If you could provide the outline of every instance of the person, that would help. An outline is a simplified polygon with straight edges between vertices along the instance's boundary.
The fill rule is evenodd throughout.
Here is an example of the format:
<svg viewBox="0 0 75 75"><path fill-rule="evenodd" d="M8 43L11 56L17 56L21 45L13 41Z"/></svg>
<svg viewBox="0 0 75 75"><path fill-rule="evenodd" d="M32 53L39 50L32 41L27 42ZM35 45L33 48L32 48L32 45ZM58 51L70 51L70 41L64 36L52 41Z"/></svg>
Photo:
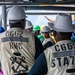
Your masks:
<svg viewBox="0 0 75 75"><path fill-rule="evenodd" d="M42 44L44 40L44 38L41 34L37 36L40 40Z"/></svg>
<svg viewBox="0 0 75 75"><path fill-rule="evenodd" d="M36 25L33 27L33 32L36 36L40 35L40 26Z"/></svg>
<svg viewBox="0 0 75 75"><path fill-rule="evenodd" d="M55 21L50 19L46 16L44 17L52 24L54 24ZM50 33L50 37L54 40L54 43L56 43L56 40L54 38L53 33L54 32Z"/></svg>
<svg viewBox="0 0 75 75"><path fill-rule="evenodd" d="M13 6L13 8L12 6L8 12L7 16L7 20L9 21L10 28L9 30L4 32L5 33L0 34L0 57L1 67L4 75L27 75L33 64L39 55L43 52L43 48L41 43L39 39L36 38L33 34L28 32L24 30L25 28L25 21L26 21L24 9L23 11L22 7L18 6Z"/></svg>
<svg viewBox="0 0 75 75"><path fill-rule="evenodd" d="M49 47L54 45L55 44L53 40L49 35L49 33L53 32L52 31L48 26L44 26L41 32L44 38L44 40L42 44L44 48L45 49Z"/></svg>
<svg viewBox="0 0 75 75"><path fill-rule="evenodd" d="M42 30L45 25L41 25L40 28L40 34Z"/></svg>
<svg viewBox="0 0 75 75"><path fill-rule="evenodd" d="M33 30L33 26L32 23L28 20L26 20L26 24L25 29L26 30L30 32L34 31Z"/></svg>
<svg viewBox="0 0 75 75"><path fill-rule="evenodd" d="M30 71L28 75L46 75L44 74L51 75L74 75L75 73L75 42L71 41L71 36L73 31L75 31L75 26L73 25L72 24L72 19L70 14L58 14L55 21L54 25L49 25L50 27L51 28L55 31L53 32L56 40L56 44L55 45L48 48L38 57Z"/></svg>

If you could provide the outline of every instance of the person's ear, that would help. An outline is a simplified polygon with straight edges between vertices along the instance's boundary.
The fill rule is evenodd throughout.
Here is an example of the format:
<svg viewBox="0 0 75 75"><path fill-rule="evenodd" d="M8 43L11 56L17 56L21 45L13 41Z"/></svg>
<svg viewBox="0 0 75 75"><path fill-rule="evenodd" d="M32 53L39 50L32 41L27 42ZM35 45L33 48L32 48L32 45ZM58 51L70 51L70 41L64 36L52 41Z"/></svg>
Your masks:
<svg viewBox="0 0 75 75"><path fill-rule="evenodd" d="M24 24L26 27L26 20L24 20Z"/></svg>
<svg viewBox="0 0 75 75"><path fill-rule="evenodd" d="M24 20L23 19L22 24L23 29L25 29L26 20Z"/></svg>

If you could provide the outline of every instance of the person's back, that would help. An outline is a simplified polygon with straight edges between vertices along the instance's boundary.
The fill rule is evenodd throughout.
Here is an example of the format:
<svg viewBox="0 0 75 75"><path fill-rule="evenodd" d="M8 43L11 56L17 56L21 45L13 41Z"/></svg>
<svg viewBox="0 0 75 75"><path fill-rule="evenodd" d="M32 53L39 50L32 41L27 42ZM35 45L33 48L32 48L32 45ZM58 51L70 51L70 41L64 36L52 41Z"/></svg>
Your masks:
<svg viewBox="0 0 75 75"><path fill-rule="evenodd" d="M32 66L36 59L39 55L40 54L42 53L43 50L41 50L41 52L38 52L38 50L35 49L37 49L36 46L36 42L37 42L35 37L32 33L28 33L28 32L24 30L25 26L25 14L23 8L22 10L19 6L15 6L13 7L9 10L9 11L7 16L9 20L10 28L8 31L6 31L0 35L0 55L1 67L4 75L27 75L27 74ZM18 17L17 15L16 11L17 13L18 11ZM14 12L11 11L15 10L14 11ZM10 15L12 14L13 16ZM38 53L37 55L37 51Z"/></svg>
<svg viewBox="0 0 75 75"><path fill-rule="evenodd" d="M18 73L22 72L20 73L25 72L26 73L27 71L27 74L35 60L34 58L35 54L35 47L32 46L35 46L34 39L35 39L33 35L30 34L26 31L23 32L23 30L19 28L11 28L10 30L5 32L5 35L1 34L3 35L0 35L2 44L1 45L2 51L1 55L2 55L1 63L2 61L2 66L6 66L7 64L7 67L2 68L3 70L3 72L5 68L6 70L7 68L6 73L6 74L5 73L5 71L4 74L5 75L6 75L7 75L7 73L8 71L12 73L10 75L14 72L13 71L16 73ZM12 67L12 71L10 68ZM11 66L9 66L10 64ZM9 72L8 74L9 75Z"/></svg>
<svg viewBox="0 0 75 75"><path fill-rule="evenodd" d="M48 49L47 52L44 52L47 56L49 52L49 56L51 57L51 62L50 60L49 62L50 58L46 56L47 62L49 63L48 65L47 63L48 70L47 75L51 74L52 75L56 75L54 74L59 75L73 75L75 73L74 68L75 68L74 63L74 57L75 53L74 55L75 52L74 47L75 41L74 43L71 39L72 33L75 29L75 26L72 25L72 20L70 15L68 14L61 14L57 15L57 16L54 26L49 25L51 26L49 27L52 27L54 31L56 42L56 44ZM59 22L59 21L61 21L61 26ZM49 67L48 68L49 65L51 66Z"/></svg>
<svg viewBox="0 0 75 75"><path fill-rule="evenodd" d="M70 40L65 40L58 42L53 46L47 49L47 53L46 51L44 52L46 56L47 64L48 62L47 66L48 70L47 75L51 75L49 74L54 75L70 75L75 73L75 69L74 62L75 64L74 59L75 52L74 47L75 42L73 42ZM48 54L49 57L47 57Z"/></svg>
<svg viewBox="0 0 75 75"><path fill-rule="evenodd" d="M74 43L71 39L72 33L75 29L75 26L72 25L72 21L71 16L70 14L58 14L54 25L50 25L50 27L54 30L53 34L54 34L56 40L56 44L55 45L48 48L44 51L45 52L41 54L34 64L28 75L45 75L43 74L52 75L74 75L75 73L75 58L74 60L75 56L75 41ZM61 21L61 25L60 23Z"/></svg>

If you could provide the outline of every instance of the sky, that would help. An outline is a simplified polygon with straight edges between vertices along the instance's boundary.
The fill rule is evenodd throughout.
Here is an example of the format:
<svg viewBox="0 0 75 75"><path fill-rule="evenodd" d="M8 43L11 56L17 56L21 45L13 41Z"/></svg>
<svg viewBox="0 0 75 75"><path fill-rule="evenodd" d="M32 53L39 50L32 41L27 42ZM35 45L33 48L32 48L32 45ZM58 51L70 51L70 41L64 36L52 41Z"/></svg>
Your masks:
<svg viewBox="0 0 75 75"><path fill-rule="evenodd" d="M31 21L33 25L40 25L38 26L43 25L49 25L46 23L50 22L44 17L47 16L49 19L54 20L55 20L56 16L56 15L27 15L27 20Z"/></svg>

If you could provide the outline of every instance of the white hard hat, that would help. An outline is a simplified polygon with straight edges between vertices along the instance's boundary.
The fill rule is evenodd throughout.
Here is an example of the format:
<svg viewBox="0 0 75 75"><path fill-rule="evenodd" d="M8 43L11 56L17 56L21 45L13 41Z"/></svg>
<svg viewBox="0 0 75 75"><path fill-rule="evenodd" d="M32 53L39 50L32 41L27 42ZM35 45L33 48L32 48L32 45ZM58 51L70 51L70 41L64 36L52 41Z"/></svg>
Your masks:
<svg viewBox="0 0 75 75"><path fill-rule="evenodd" d="M54 25L52 25L49 23L48 23L50 28L53 30L54 30L58 32L71 32L75 31L75 27L72 23L72 19L70 14L58 14L55 21Z"/></svg>
<svg viewBox="0 0 75 75"><path fill-rule="evenodd" d="M9 12L8 10L7 19L11 22L15 22L19 20L21 20L25 18L25 13L23 9L19 6L12 6L14 7L10 8Z"/></svg>
<svg viewBox="0 0 75 75"><path fill-rule="evenodd" d="M50 28L48 26L44 26L42 30L41 29L42 34L44 32L51 32Z"/></svg>
<svg viewBox="0 0 75 75"><path fill-rule="evenodd" d="M31 22L27 20L26 21L26 25L25 29L32 28L33 26Z"/></svg>

